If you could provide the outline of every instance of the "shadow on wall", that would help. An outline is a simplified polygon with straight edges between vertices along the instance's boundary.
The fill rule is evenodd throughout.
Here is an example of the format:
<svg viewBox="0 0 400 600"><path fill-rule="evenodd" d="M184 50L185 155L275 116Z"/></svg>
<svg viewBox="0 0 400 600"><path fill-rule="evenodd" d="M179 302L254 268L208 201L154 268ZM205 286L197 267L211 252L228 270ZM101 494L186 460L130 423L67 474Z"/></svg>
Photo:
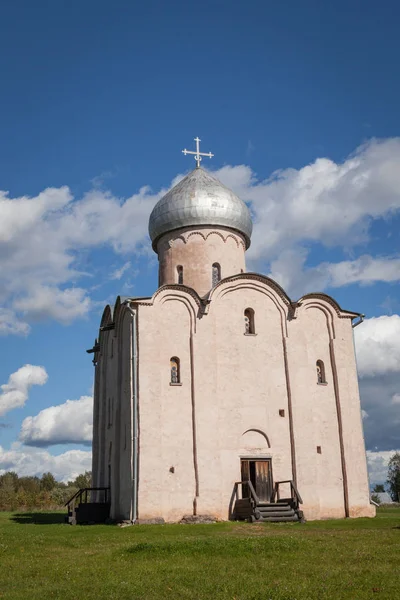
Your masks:
<svg viewBox="0 0 400 600"><path fill-rule="evenodd" d="M36 524L45 525L58 524L65 523L66 515L66 511L62 512L23 512L15 513L11 516L11 520L19 524Z"/></svg>

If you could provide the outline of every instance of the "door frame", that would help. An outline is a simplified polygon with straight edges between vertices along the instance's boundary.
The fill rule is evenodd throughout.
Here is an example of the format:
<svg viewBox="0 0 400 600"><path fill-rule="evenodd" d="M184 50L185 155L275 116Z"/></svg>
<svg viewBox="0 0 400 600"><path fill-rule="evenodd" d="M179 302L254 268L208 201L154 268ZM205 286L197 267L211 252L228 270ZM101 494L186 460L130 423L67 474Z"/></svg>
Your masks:
<svg viewBox="0 0 400 600"><path fill-rule="evenodd" d="M242 480L242 461L269 461L269 469L271 485L271 496L273 495L274 489L273 465L273 459L272 455L239 455L240 463L240 480Z"/></svg>

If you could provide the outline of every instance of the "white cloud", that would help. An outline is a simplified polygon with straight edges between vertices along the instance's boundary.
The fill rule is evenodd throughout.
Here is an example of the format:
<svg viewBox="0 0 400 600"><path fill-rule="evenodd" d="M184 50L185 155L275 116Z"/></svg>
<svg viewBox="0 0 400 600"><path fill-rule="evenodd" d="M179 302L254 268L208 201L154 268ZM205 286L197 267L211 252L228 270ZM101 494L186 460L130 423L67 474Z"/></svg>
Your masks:
<svg viewBox="0 0 400 600"><path fill-rule="evenodd" d="M21 335L26 336L30 330L30 326L25 322L19 318L17 316L15 312L11 310L3 308L0 308L0 335L10 335L8 334Z"/></svg>
<svg viewBox="0 0 400 600"><path fill-rule="evenodd" d="M57 480L66 482L76 477L83 472L91 469L91 451L71 450L55 456L50 454L48 451L31 448L27 450L17 443L9 450L5 450L0 445L0 475L7 471L15 471L20 476L42 476L42 474L49 471L54 475Z"/></svg>
<svg viewBox="0 0 400 600"><path fill-rule="evenodd" d="M48 378L47 372L43 367L26 364L15 372L11 374L7 383L0 386L2 391L0 395L0 417L11 410L23 406L28 398L29 390L32 385L44 385Z"/></svg>
<svg viewBox="0 0 400 600"><path fill-rule="evenodd" d="M285 169L274 173L266 180L258 182L250 168L245 166L234 167L226 166L216 173L225 184L234 189L243 199L251 202L255 215L255 224L249 256L254 259L265 258L269 260L277 256L281 250L308 241L316 241L328 245L342 244L353 246L368 239L368 227L370 220L390 214L400 209L400 137L380 141L374 140L358 148L356 152L340 165L327 158L317 158L315 162L300 169Z"/></svg>
<svg viewBox="0 0 400 600"><path fill-rule="evenodd" d="M63 404L49 407L38 413L38 415L25 418L22 424L19 438L21 442L33 446L46 446L58 444L75 443L91 443L92 439L93 398L89 396L83 396L77 400L68 400Z"/></svg>
<svg viewBox="0 0 400 600"><path fill-rule="evenodd" d="M110 279L120 280L124 274L131 266L131 262L129 261L128 261L120 268L115 270L110 276Z"/></svg>
<svg viewBox="0 0 400 600"><path fill-rule="evenodd" d="M400 371L400 316L396 314L395 315L366 319L361 325L354 329L358 369L360 377L370 377L387 373Z"/></svg>
<svg viewBox="0 0 400 600"><path fill-rule="evenodd" d="M368 411L366 411L362 409L361 411L362 417L363 420L367 419L369 416L367 412Z"/></svg>
<svg viewBox="0 0 400 600"><path fill-rule="evenodd" d="M31 290L31 294L17 299L14 303L14 307L26 317L33 320L47 318L53 318L62 323L69 323L76 318L85 316L88 312L91 306L91 301L84 289L80 288L70 288L62 290L56 287L42 286L38 286Z"/></svg>
<svg viewBox="0 0 400 600"><path fill-rule="evenodd" d="M303 245L314 243L352 248L368 239L368 228L373 219L389 216L400 210L400 137L380 141L374 140L362 146L340 165L327 158L320 158L300 169L284 169L259 182L249 166L225 166L215 174L251 205L255 223L249 257L255 268L265 270L265 263L271 263L271 272L286 288L299 290L301 296L306 291L304 281L316 290L344 285L353 282L366 284L376 281L397 281L399 277L400 258L396 257L373 258L367 255L335 264L325 263L310 269L304 269L307 253ZM8 312L8 318L0 319L0 333L27 334L29 326L26 321L49 317L67 323L88 313L93 304L82 280L87 273L85 268L90 251L107 246L117 253L151 251L147 238L148 217L153 206L165 190L153 194L149 187L142 187L139 192L123 201L100 189L94 189L76 200L66 186L58 189L47 189L34 198L11 198L4 192L0 192L0 259L2 266L0 281L0 300ZM119 279L128 268L128 262L111 274L111 278ZM292 256L296 257L301 271L295 270L290 262ZM181 179L175 176L173 183Z"/></svg>
<svg viewBox="0 0 400 600"><path fill-rule="evenodd" d="M367 451L367 462L370 482L372 485L376 483L386 483L387 475L388 463L390 459L397 450L390 450L388 451Z"/></svg>
<svg viewBox="0 0 400 600"><path fill-rule="evenodd" d="M22 313L27 320L47 318L53 318L66 324L76 318L85 316L93 305L83 285L76 286L76 280L88 275L82 267L89 251L108 245L117 253L138 250L146 243L148 219L151 210L162 192L153 195L147 187L141 188L138 193L123 201L96 188L79 199L74 199L69 189L64 187L59 189L47 189L34 198L10 198L5 192L0 192L0 212L2 216L0 227L0 259L2 267L0 277L0 299L6 311L0 318L0 333L27 333L29 326L18 316Z"/></svg>
<svg viewBox="0 0 400 600"><path fill-rule="evenodd" d="M321 291L327 288L335 288L356 283L363 285L368 285L379 281L384 282L391 282L400 281L400 258L391 257L375 258L368 255L361 256L354 260L335 263L324 262L314 267L305 267L308 254L307 250L299 248L282 251L278 257L270 263L270 276L275 280L295 299L311 291Z"/></svg>
<svg viewBox="0 0 400 600"><path fill-rule="evenodd" d="M397 393L392 396L392 404L400 404L400 393Z"/></svg>

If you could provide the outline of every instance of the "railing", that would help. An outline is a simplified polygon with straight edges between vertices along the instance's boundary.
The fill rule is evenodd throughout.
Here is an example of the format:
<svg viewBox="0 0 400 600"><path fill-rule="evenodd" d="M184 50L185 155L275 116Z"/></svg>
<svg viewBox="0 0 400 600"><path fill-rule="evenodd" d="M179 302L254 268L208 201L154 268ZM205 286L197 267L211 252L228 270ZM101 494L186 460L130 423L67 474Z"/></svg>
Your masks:
<svg viewBox="0 0 400 600"><path fill-rule="evenodd" d="M252 481L238 481L240 482L235 482L229 505L229 519L231 519L233 512L234 502L239 499L239 486L242 486L242 499L244 498L243 493L244 488L243 486L247 486L250 493L250 500L255 508L259 503L259 499L251 482Z"/></svg>
<svg viewBox="0 0 400 600"><path fill-rule="evenodd" d="M292 480L281 481L275 482L274 490L271 498L271 502L278 502L281 500L280 491L280 485L286 484L290 484L290 499L293 505L293 508L298 509L299 505L303 503L302 499L299 493L295 484Z"/></svg>
<svg viewBox="0 0 400 600"><path fill-rule="evenodd" d="M77 502L79 504L88 502L88 493L95 492L104 492L104 503L109 503L109 497L110 487L89 487L87 488L83 488L79 490L66 502L64 506L68 506L68 512L70 512L74 507Z"/></svg>

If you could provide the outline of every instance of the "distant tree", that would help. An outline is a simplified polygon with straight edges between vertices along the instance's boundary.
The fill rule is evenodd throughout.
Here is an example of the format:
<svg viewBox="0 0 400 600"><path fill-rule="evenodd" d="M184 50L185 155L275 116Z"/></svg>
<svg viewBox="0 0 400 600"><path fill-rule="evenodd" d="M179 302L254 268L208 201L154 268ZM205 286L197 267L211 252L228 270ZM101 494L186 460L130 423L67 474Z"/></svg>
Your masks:
<svg viewBox="0 0 400 600"><path fill-rule="evenodd" d="M18 488L22 488L25 491L31 494L38 494L41 488L40 483L40 479L35 476L26 476L18 479Z"/></svg>
<svg viewBox="0 0 400 600"><path fill-rule="evenodd" d="M390 459L388 465L388 474L387 483L389 488L389 492L391 497L393 501L398 502L400 501L400 453L396 452Z"/></svg>
<svg viewBox="0 0 400 600"><path fill-rule="evenodd" d="M5 481L8 485L12 485L15 491L18 487L18 483L19 479L17 473L13 471L9 471L0 476L0 487Z"/></svg>
<svg viewBox="0 0 400 600"><path fill-rule="evenodd" d="M78 475L74 481L68 482L68 485L72 487L81 488L79 489L91 487L92 483L92 475L91 471L86 471L84 472L86 473Z"/></svg>
<svg viewBox="0 0 400 600"><path fill-rule="evenodd" d="M384 485L382 484L376 484L373 489L373 493L383 493L385 492Z"/></svg>
<svg viewBox="0 0 400 600"><path fill-rule="evenodd" d="M7 472L0 477L0 510L13 510L15 506L16 484L17 486L18 476L13 472Z"/></svg>
<svg viewBox="0 0 400 600"><path fill-rule="evenodd" d="M377 504L380 504L381 502L380 498L376 493L372 493L371 496L371 500Z"/></svg>
<svg viewBox="0 0 400 600"><path fill-rule="evenodd" d="M51 491L55 488L57 484L56 480L52 474L52 473L48 472L43 474L40 482L40 486L41 490L47 491Z"/></svg>

